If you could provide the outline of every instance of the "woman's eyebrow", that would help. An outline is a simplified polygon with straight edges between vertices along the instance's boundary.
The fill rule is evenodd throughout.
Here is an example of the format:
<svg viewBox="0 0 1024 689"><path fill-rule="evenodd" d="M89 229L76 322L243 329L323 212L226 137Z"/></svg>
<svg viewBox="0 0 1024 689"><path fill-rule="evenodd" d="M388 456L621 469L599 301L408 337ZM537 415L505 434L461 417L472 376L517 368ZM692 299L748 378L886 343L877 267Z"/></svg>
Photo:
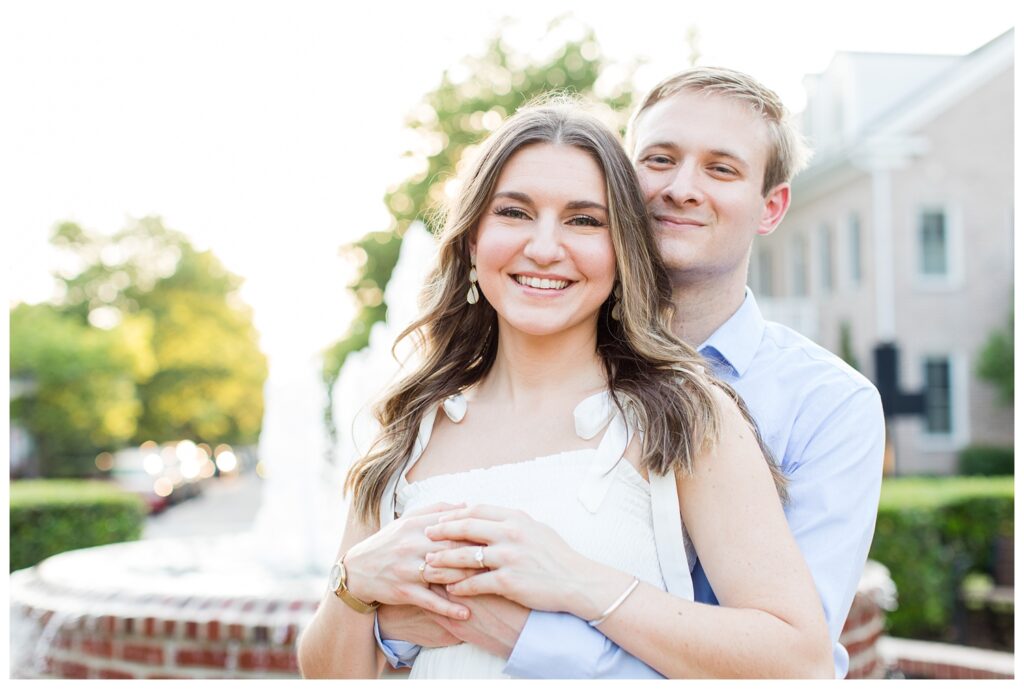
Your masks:
<svg viewBox="0 0 1024 689"><path fill-rule="evenodd" d="M597 209L607 213L608 209L602 204L596 202L583 200L569 202L565 208L572 210L593 209Z"/></svg>
<svg viewBox="0 0 1024 689"><path fill-rule="evenodd" d="M566 208L570 210L591 209L597 209L608 213L606 206L598 202L587 200L575 200L566 204ZM507 198L529 204L533 204L532 198L526 193L515 191L499 191L494 194L494 198Z"/></svg>
<svg viewBox="0 0 1024 689"><path fill-rule="evenodd" d="M499 191L494 194L494 198L508 198L529 204L534 203L529 195L522 192L514 191Z"/></svg>

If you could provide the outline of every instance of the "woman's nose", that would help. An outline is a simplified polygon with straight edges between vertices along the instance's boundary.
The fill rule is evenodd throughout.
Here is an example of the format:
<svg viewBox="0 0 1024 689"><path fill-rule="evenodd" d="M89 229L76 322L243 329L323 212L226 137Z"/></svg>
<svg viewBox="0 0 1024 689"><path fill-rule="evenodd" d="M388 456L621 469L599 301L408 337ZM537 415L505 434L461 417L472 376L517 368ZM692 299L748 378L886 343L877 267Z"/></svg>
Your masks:
<svg viewBox="0 0 1024 689"><path fill-rule="evenodd" d="M547 218L541 217L535 222L533 230L524 249L524 255L539 265L548 265L561 260L564 256L564 248L561 241L560 227L556 218Z"/></svg>

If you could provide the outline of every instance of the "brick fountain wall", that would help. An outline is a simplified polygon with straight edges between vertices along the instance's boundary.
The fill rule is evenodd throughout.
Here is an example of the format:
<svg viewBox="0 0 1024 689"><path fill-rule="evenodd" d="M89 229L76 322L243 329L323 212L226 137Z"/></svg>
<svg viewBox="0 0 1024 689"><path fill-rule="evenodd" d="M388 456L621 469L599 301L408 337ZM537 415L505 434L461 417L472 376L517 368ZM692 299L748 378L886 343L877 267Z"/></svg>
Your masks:
<svg viewBox="0 0 1024 689"><path fill-rule="evenodd" d="M10 580L11 611L12 678L297 678L295 646L300 631L313 615L324 586L321 576L293 576L279 582L265 573L261 578L257 562L234 561L226 543L193 543L148 541L75 551L55 556L32 568L12 573ZM177 568L162 576L154 574L150 564L162 551ZM213 573L203 572L199 563L212 561L217 550L232 561Z"/></svg>
<svg viewBox="0 0 1024 689"><path fill-rule="evenodd" d="M174 577L176 591L156 595L143 589L174 588L157 579L142 587L136 578L112 576L98 580L88 575L90 562L103 562L105 567L131 569L138 556L124 557L141 544L122 544L55 556L38 566L11 574L12 678L237 678L298 678L295 650L299 633L314 613L324 586L321 577L312 577L264 595L223 595L223 589L239 585L238 575L225 574L189 583L187 556L176 552L172 558L183 571ZM877 650L885 619L875 591L865 590L857 594L841 638L851 655L849 679L884 677L887 665ZM192 558L203 559L202 550L193 552Z"/></svg>

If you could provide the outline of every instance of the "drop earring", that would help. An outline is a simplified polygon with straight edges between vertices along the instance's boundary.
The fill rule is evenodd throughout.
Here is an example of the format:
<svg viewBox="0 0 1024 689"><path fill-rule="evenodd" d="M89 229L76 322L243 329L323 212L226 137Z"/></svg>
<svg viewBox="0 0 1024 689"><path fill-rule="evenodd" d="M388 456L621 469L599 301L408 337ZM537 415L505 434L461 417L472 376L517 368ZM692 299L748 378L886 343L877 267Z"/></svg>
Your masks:
<svg viewBox="0 0 1024 689"><path fill-rule="evenodd" d="M465 300L471 305L476 304L479 300L479 291L476 283L478 279L475 263L475 255L471 255L471 269L469 273L469 277L470 287Z"/></svg>
<svg viewBox="0 0 1024 689"><path fill-rule="evenodd" d="M613 298L614 300L610 315L612 319L617 321L621 320L621 283L616 283L613 292Z"/></svg>

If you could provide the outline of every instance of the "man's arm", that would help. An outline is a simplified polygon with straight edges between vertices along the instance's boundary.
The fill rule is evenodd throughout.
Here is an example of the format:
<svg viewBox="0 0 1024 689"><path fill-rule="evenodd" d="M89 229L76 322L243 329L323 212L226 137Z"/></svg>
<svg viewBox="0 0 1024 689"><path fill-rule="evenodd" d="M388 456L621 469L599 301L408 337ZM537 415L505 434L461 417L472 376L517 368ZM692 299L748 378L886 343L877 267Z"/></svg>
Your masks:
<svg viewBox="0 0 1024 689"><path fill-rule="evenodd" d="M885 426L880 398L874 387L863 387L852 393L809 433L798 433L808 439L805 448L796 451L794 465L788 472L790 501L785 513L792 532L812 574L822 602L831 639L836 650L837 676L844 676L847 669L848 658L838 641L859 582L873 536L881 488ZM794 436L803 429L794 428Z"/></svg>
<svg viewBox="0 0 1024 689"><path fill-rule="evenodd" d="M516 678L531 679L551 678L558 679L618 678L623 679L663 679L664 677L642 661L631 655L583 620L568 613L531 611L522 632L513 648L504 672Z"/></svg>

